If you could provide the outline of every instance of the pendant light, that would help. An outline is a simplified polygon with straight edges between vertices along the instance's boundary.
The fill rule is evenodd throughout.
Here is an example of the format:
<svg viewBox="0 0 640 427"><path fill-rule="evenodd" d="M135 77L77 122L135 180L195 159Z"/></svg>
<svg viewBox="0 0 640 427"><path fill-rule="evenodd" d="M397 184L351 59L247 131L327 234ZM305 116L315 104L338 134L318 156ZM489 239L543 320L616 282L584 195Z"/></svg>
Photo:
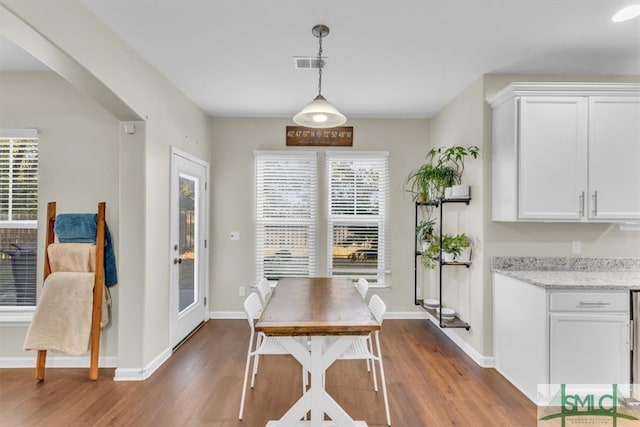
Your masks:
<svg viewBox="0 0 640 427"><path fill-rule="evenodd" d="M312 28L312 34L319 38L319 49L317 58L319 74L318 95L310 102L297 114L293 118L294 123L303 126L313 128L329 128L343 125L347 120L345 116L341 113L328 101L321 95L322 81L322 38L329 34L329 28L324 25L317 25Z"/></svg>

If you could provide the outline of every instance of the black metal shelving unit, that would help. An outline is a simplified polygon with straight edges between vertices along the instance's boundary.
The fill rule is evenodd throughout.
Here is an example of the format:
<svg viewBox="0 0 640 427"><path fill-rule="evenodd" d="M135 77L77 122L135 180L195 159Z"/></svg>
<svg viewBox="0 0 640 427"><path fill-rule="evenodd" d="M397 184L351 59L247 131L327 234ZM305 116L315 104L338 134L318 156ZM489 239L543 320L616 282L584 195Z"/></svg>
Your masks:
<svg viewBox="0 0 640 427"><path fill-rule="evenodd" d="M450 266L463 266L469 268L472 262L442 262L442 245L443 205L450 203L462 203L469 205L471 198L470 198L442 199L434 201L420 202L415 202L415 227L417 227L419 216L419 211L421 206L434 206L439 208L439 245L440 249L438 258L439 290L439 295L438 300L442 308L442 290L443 282L442 273L443 267ZM422 254L418 247L418 239L414 238L415 257L414 258L414 298L415 304L421 306L437 320L441 328L463 328L469 331L470 325L456 316L452 319L448 320L442 318L442 312L438 312L434 309L428 308L424 306L424 300L418 298L417 294L418 278L418 271L419 259Z"/></svg>

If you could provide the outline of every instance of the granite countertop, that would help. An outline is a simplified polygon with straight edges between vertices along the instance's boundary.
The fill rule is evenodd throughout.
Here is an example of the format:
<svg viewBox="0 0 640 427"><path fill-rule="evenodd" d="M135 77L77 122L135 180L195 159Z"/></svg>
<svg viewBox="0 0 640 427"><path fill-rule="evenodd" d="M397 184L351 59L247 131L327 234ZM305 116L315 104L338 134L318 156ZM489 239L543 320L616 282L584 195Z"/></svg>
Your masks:
<svg viewBox="0 0 640 427"><path fill-rule="evenodd" d="M493 271L538 286L550 289L640 289L640 259L634 258L574 258L552 257L494 257L491 261Z"/></svg>

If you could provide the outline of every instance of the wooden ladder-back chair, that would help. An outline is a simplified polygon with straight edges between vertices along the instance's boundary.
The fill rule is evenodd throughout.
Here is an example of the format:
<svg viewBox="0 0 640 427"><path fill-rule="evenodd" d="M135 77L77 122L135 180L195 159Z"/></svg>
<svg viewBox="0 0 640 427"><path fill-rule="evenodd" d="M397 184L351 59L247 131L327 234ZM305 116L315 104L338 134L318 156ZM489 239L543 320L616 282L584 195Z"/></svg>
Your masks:
<svg viewBox="0 0 640 427"><path fill-rule="evenodd" d="M105 216L106 206L105 202L99 202L98 206L96 230L96 251L95 274L93 293L93 299L91 325L90 346L90 359L89 378L96 381L98 377L99 343L100 345L100 328L103 296L104 270L105 232ZM44 281L51 273L48 251L47 249L49 245L55 242L55 236L56 202L49 202L47 209L46 242L44 264ZM47 350L37 350L36 372L35 376L37 380L44 380L45 367Z"/></svg>

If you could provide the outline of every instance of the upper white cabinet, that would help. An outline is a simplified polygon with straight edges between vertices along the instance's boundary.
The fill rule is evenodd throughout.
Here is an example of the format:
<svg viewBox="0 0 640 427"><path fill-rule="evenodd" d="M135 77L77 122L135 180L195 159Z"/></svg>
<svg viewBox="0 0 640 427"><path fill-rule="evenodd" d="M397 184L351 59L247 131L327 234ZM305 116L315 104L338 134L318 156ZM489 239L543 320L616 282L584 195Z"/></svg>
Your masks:
<svg viewBox="0 0 640 427"><path fill-rule="evenodd" d="M640 84L624 84L513 83L488 100L493 110L493 221L625 222L640 221L640 98Z"/></svg>
<svg viewBox="0 0 640 427"><path fill-rule="evenodd" d="M590 192L588 218L593 219L608 219L635 220L640 219L640 97L612 97L594 96L589 98L588 185Z"/></svg>

